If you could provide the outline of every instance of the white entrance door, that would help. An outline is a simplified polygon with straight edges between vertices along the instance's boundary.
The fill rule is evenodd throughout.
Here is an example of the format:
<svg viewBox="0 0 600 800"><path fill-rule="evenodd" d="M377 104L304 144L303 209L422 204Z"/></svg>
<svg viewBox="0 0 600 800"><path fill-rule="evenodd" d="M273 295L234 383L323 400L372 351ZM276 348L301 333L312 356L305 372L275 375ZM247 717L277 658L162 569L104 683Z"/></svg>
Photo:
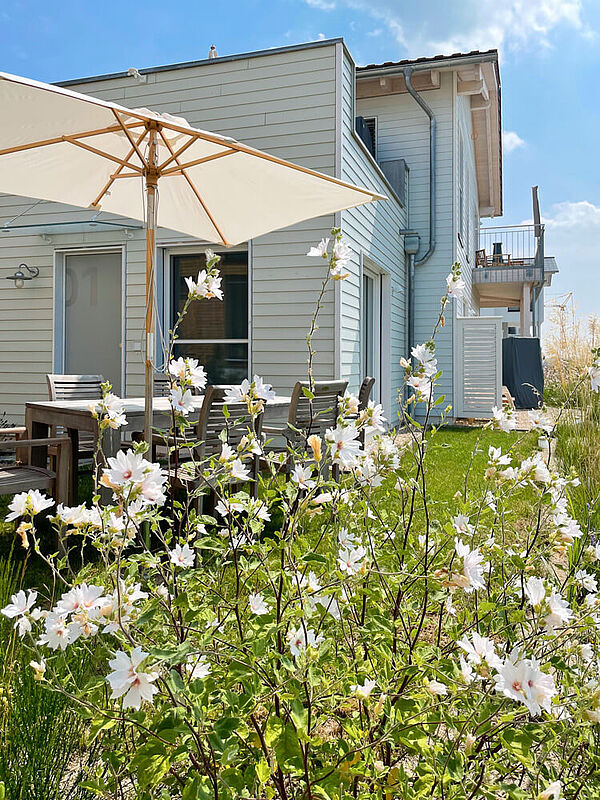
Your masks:
<svg viewBox="0 0 600 800"><path fill-rule="evenodd" d="M381 275L363 266L361 317L361 380L368 375L376 378L371 397L379 403L381 395Z"/></svg>
<svg viewBox="0 0 600 800"><path fill-rule="evenodd" d="M116 394L121 394L122 329L121 312L121 282L122 254L118 252L108 253L97 252L65 255L64 266L64 356L63 373L68 374L100 374L110 381Z"/></svg>

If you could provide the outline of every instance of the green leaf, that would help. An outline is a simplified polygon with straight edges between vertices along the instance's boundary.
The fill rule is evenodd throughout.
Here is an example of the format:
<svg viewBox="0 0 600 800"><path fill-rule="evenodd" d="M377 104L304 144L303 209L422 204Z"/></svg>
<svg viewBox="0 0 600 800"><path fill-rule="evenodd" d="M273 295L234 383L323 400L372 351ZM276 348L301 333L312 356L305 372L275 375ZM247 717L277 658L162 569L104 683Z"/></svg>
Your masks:
<svg viewBox="0 0 600 800"><path fill-rule="evenodd" d="M288 724L284 727L283 733L278 739L275 745L275 752L278 764L284 772L288 772L302 768L302 756L298 737L292 725Z"/></svg>
<svg viewBox="0 0 600 800"><path fill-rule="evenodd" d="M256 773L257 777L261 784L265 784L268 780L271 774L269 765L266 759L263 757L256 765Z"/></svg>
<svg viewBox="0 0 600 800"><path fill-rule="evenodd" d="M220 773L220 777L226 785L232 789L236 790L237 793L240 793L244 787L244 779L242 774L239 769L233 768L229 768L224 770Z"/></svg>
<svg viewBox="0 0 600 800"><path fill-rule="evenodd" d="M268 719L264 736L266 744L270 747L272 747L276 741L283 733L283 723L279 717L275 716L272 716Z"/></svg>
<svg viewBox="0 0 600 800"><path fill-rule="evenodd" d="M228 739L229 737L240 723L240 719L235 717L224 717L215 722L214 729L219 737L224 740Z"/></svg>
<svg viewBox="0 0 600 800"><path fill-rule="evenodd" d="M309 563L317 563L326 564L329 562L325 556L314 553L308 553L302 557L302 561Z"/></svg>
<svg viewBox="0 0 600 800"><path fill-rule="evenodd" d="M532 761L529 752L530 747L533 742L533 736L525 730L516 728L508 728L501 734L501 738L507 749L525 766L531 765Z"/></svg>
<svg viewBox="0 0 600 800"><path fill-rule="evenodd" d="M136 770L140 786L147 787L158 784L162 777L168 772L170 765L170 757L162 743L157 741L152 741L141 746L137 751L132 761L132 767Z"/></svg>
<svg viewBox="0 0 600 800"><path fill-rule="evenodd" d="M298 732L304 735L306 735L308 727L308 713L307 709L303 707L302 703L298 700L294 700L291 709L291 714L292 720Z"/></svg>
<svg viewBox="0 0 600 800"><path fill-rule="evenodd" d="M214 796L214 792L208 777L204 776L205 777L196 776L190 781L186 783L182 793L182 800L211 800Z"/></svg>
<svg viewBox="0 0 600 800"><path fill-rule="evenodd" d="M423 730L416 728L412 728L403 731L399 734L399 738L402 743L410 749L420 753L425 753L428 749L427 735Z"/></svg>

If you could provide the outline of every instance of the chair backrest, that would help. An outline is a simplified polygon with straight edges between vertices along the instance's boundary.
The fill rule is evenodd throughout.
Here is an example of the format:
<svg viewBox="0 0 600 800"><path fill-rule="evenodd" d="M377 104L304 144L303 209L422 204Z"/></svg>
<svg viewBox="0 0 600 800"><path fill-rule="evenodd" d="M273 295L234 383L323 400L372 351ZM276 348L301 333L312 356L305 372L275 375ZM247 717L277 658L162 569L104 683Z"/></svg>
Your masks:
<svg viewBox="0 0 600 800"><path fill-rule="evenodd" d="M476 267L483 267L487 266L487 262L486 253L485 249L476 250Z"/></svg>
<svg viewBox="0 0 600 800"><path fill-rule="evenodd" d="M261 435L263 414L258 414L253 423L245 403L225 403L225 396L230 385L210 385L205 388L203 401L200 411L196 429L196 438L201 443L198 449L197 456L203 458L219 453L223 444L220 434L223 429L227 428L227 443L233 447L237 446L242 438L248 434L248 428L253 429L257 437ZM223 413L223 405L227 405L229 415L227 420Z"/></svg>
<svg viewBox="0 0 600 800"><path fill-rule="evenodd" d="M102 390L101 385L104 381L103 375L76 375L48 374L46 375L50 400L74 400L97 399L102 397Z"/></svg>
<svg viewBox="0 0 600 800"><path fill-rule="evenodd" d="M155 373L153 377L153 397L168 397L171 389L171 383L169 375L161 372L159 373Z"/></svg>
<svg viewBox="0 0 600 800"><path fill-rule="evenodd" d="M358 394L359 404L359 410L363 410L367 407L373 387L375 383L375 378L370 376L366 376L363 380Z"/></svg>
<svg viewBox="0 0 600 800"><path fill-rule="evenodd" d="M309 382L301 381L297 382L292 393L288 420L288 424L301 431L304 438L312 434L323 436L327 428L335 427L338 418L339 402L347 388L348 382L341 380L336 381L315 381L313 387L314 398L311 403L304 393L304 389L309 390L310 386Z"/></svg>

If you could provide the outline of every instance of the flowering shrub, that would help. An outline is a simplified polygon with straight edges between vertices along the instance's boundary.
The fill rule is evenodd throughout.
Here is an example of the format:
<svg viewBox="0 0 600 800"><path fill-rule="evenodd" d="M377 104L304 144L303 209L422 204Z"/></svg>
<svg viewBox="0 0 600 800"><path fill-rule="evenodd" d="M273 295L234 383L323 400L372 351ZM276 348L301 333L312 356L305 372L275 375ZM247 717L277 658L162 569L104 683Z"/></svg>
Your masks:
<svg viewBox="0 0 600 800"><path fill-rule="evenodd" d="M71 699L90 720L90 737L101 737L103 759L84 784L100 797L193 798L498 798L596 797L599 786L600 665L598 655L600 549L570 514L569 493L577 478L557 474L550 459L553 426L537 411L531 422L550 447L519 462L513 446L489 448L484 473L466 472L463 491L449 505L429 496L426 451L437 433L411 417L412 407L422 404L426 420L445 400L434 396L439 374L433 340L413 348L412 361L402 360L411 396L401 404L401 421L412 437L404 454L376 403L361 410L354 395L343 398L337 423L322 437L312 434L280 455L255 435L253 421L274 394L259 376L230 390L228 401L247 404L247 434L233 447L226 413L221 454L192 464L200 486L181 499L172 495L164 468L147 460L143 444L104 463L99 483L114 492L111 505L57 509L53 520L63 537L74 534L98 551L98 560L69 581L69 557L48 560L71 588L59 595L20 591L3 611L31 647L34 676ZM173 417L183 434L188 425L186 391L205 382L204 370L190 358L171 364ZM329 261L321 297L330 280L342 279L350 253L334 230L332 252L326 238L308 254ZM55 679L65 649L78 648L94 664L96 677L82 687L73 679ZM214 261L190 285L190 297L221 296ZM14 500L10 510L23 519L37 548L34 517L44 507L37 497ZM266 466L257 496L238 485L250 478L247 462L259 455ZM120 405L108 395L97 409L100 426L122 424ZM452 298L463 289L457 266L449 276L434 335ZM210 490L216 495L214 514L198 515L192 501ZM489 426L508 431L515 427L508 409L496 409ZM327 463L337 466L340 480L332 480ZM527 519L516 509L529 507Z"/></svg>

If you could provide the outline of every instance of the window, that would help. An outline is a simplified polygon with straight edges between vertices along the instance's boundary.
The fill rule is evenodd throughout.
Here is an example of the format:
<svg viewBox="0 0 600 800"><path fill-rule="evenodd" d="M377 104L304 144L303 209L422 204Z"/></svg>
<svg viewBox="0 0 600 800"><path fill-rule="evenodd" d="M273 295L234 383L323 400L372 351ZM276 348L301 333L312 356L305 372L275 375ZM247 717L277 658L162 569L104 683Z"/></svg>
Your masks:
<svg viewBox="0 0 600 800"><path fill-rule="evenodd" d="M219 267L222 278L223 300L197 300L192 303L180 326L174 349L175 357L184 356L194 357L205 367L209 383L216 384L239 383L248 376L248 265L247 252L224 252ZM205 267L205 253L172 255L172 309L171 318L174 323L185 302L188 292L185 278L189 276L196 278L198 272Z"/></svg>
<svg viewBox="0 0 600 800"><path fill-rule="evenodd" d="M365 118L365 122L366 126L370 133L372 145L371 152L374 158L377 159L377 120L376 116L371 118Z"/></svg>
<svg viewBox="0 0 600 800"><path fill-rule="evenodd" d="M377 117L365 118L359 116L355 118L355 128L357 134L371 154L375 159L377 156Z"/></svg>

